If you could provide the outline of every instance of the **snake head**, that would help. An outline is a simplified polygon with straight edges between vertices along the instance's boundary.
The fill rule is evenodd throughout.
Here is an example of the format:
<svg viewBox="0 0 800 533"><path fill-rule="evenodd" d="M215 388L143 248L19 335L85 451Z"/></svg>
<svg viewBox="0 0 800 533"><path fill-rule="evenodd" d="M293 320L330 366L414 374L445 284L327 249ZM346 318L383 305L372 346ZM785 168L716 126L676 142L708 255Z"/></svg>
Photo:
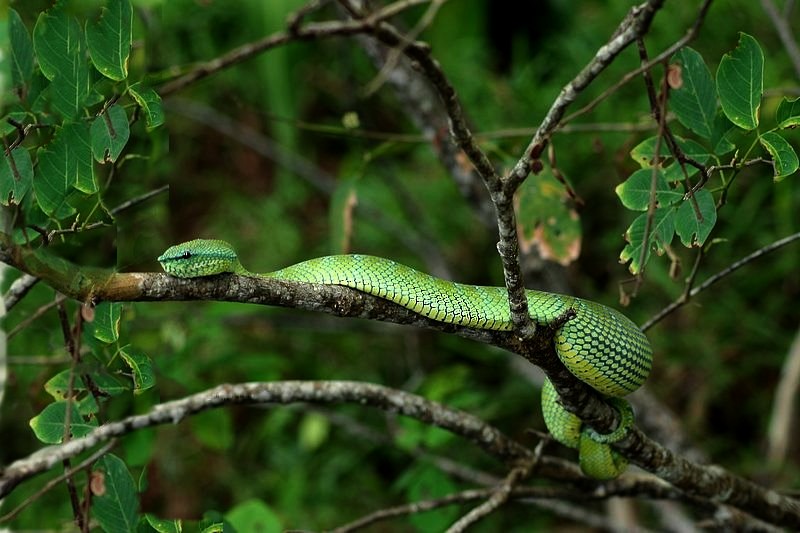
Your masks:
<svg viewBox="0 0 800 533"><path fill-rule="evenodd" d="M220 240L196 239L169 247L158 259L165 272L173 276L181 278L191 278L209 276L224 273L239 272L242 268L235 251L229 243Z"/></svg>

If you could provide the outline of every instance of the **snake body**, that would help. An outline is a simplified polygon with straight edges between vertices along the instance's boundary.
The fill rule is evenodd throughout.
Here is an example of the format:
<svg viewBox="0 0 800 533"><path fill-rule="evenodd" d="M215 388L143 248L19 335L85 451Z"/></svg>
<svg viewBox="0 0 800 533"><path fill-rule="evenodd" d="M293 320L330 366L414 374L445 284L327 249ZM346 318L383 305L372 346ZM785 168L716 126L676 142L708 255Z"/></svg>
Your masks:
<svg viewBox="0 0 800 533"><path fill-rule="evenodd" d="M601 435L582 425L580 419L563 408L551 383L547 380L542 395L542 406L546 424L556 440L580 450L581 467L588 476L607 479L615 477L624 470L626 463L608 444L624 437L632 420L630 409L623 400L614 400L639 388L648 376L653 360L648 340L632 321L617 311L595 302L565 295L526 290L531 319L538 325L553 325L571 309L575 311L575 317L560 326L554 337L556 352L569 371L607 397L623 417L620 426L613 434ZM158 259L166 273L181 278L192 278L226 273L310 283L346 286L393 302L419 314L437 321L473 328L505 331L513 329L506 288L455 283L431 276L385 258L363 255L336 255L312 259L272 272L259 274L248 271L241 264L233 247L225 241L198 239L170 247Z"/></svg>

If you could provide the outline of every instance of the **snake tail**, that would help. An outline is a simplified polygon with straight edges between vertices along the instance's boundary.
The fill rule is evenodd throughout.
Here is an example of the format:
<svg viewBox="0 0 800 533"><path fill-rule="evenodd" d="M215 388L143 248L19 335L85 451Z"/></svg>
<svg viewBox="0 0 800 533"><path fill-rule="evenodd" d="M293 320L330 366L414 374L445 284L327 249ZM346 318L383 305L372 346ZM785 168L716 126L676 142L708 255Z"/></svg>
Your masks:
<svg viewBox="0 0 800 533"><path fill-rule="evenodd" d="M568 447L579 449L579 464L584 474L593 478L603 480L614 479L624 472L628 464L628 460L609 445L624 438L633 422L633 414L629 404L624 400L617 398L608 398L609 403L620 413L620 421L618 427L610 434L601 434L584 424L580 418L566 410L559 402L559 396L551 381L546 378L542 390L541 404L545 424L554 439Z"/></svg>

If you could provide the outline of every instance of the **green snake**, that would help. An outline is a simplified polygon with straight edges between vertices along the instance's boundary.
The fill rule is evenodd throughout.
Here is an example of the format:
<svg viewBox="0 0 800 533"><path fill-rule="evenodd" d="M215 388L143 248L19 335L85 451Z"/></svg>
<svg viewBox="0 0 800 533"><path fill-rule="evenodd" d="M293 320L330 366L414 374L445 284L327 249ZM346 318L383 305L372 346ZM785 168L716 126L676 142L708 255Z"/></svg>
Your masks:
<svg viewBox="0 0 800 533"><path fill-rule="evenodd" d="M627 465L626 460L608 445L624 438L634 418L629 406L621 397L639 388L648 376L652 362L651 348L647 339L634 323L617 311L595 302L564 295L526 290L531 319L538 325L557 324L571 308L576 317L560 325L554 336L555 351L569 371L602 394L621 415L621 423L611 434L599 434L563 408L552 384L547 379L542 394L542 407L546 425L555 439L568 446L578 448L581 467L585 474L598 479L610 479L619 475ZM233 247L225 241L198 239L170 247L158 259L166 273L179 278L194 278L225 273L298 282L344 286L388 300L433 320L472 328L507 331L513 329L506 288L468 285L439 279L388 259L365 255L340 255L315 258L270 273L258 274L246 270L241 264Z"/></svg>

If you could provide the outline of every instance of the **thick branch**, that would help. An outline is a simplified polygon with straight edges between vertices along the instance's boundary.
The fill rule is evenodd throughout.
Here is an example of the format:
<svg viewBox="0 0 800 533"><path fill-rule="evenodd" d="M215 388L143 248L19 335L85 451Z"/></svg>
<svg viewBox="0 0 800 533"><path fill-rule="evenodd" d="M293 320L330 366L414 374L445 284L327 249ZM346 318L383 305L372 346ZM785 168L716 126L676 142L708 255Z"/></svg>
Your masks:
<svg viewBox="0 0 800 533"><path fill-rule="evenodd" d="M191 415L223 405L309 402L316 403L331 403L342 402L362 404L405 415L448 430L470 440L489 454L510 464L532 456L530 451L480 419L465 412L451 409L413 394L370 383L347 381L285 381L268 383L224 384L184 398L158 405L146 414L132 416L117 422L111 422L99 427L83 437L58 445L47 447L26 458L13 462L0 472L0 499L10 493L19 483L99 444L139 429L164 424L174 424Z"/></svg>

